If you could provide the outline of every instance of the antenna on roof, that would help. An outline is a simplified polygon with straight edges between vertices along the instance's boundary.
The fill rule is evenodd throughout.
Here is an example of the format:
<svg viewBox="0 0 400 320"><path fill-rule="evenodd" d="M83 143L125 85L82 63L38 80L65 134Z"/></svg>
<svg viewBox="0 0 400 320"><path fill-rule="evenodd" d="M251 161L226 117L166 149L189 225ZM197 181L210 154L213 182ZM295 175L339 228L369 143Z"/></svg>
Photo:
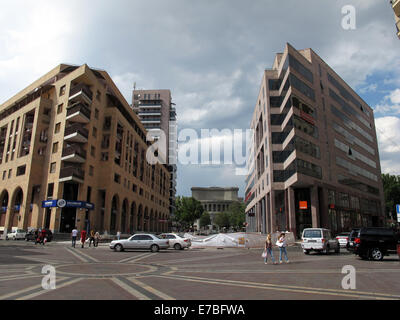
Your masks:
<svg viewBox="0 0 400 320"><path fill-rule="evenodd" d="M134 82L134 90L136 90L136 82Z"/></svg>

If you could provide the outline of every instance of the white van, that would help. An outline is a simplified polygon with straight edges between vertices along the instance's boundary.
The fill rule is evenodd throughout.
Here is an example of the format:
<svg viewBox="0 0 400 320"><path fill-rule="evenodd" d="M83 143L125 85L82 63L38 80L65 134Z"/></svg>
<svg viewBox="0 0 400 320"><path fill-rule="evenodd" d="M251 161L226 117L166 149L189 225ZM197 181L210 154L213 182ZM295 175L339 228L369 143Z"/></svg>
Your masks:
<svg viewBox="0 0 400 320"><path fill-rule="evenodd" d="M340 245L337 239L333 237L330 230L322 228L308 228L303 230L302 239L302 243L301 245L304 253L308 254L312 251L322 252L328 254L332 250L336 253L340 253Z"/></svg>

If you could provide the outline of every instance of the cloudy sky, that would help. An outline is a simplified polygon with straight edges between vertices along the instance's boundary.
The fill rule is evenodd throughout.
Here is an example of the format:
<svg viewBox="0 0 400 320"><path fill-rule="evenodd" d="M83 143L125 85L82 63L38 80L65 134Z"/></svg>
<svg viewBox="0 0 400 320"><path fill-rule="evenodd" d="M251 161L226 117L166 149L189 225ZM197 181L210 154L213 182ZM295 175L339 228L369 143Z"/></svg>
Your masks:
<svg viewBox="0 0 400 320"><path fill-rule="evenodd" d="M276 53L283 51L286 41L298 49L311 47L375 109L382 168L385 173L400 174L400 41L396 36L394 15L388 0L288 0L284 1L268 0L239 1L235 0L122 0L106 1L102 0L10 1L0 0L0 103L5 101L48 71L60 63L87 64L92 67L107 70L129 102L134 81L142 89L171 89L179 120L179 129L248 129L260 85L263 69L271 67ZM244 192L244 177L235 175L235 166L178 165L178 195L190 195L191 186L239 186L241 196ZM356 30L342 29L342 7L350 4L356 8Z"/></svg>

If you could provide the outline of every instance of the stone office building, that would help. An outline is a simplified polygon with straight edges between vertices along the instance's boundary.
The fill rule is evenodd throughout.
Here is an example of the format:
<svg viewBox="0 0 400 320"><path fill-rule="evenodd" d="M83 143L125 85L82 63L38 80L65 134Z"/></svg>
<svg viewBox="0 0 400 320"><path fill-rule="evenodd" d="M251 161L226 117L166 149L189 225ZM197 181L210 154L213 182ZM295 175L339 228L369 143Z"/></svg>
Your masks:
<svg viewBox="0 0 400 320"><path fill-rule="evenodd" d="M201 202L203 207L204 211L209 213L211 218L212 224L216 214L224 212L229 210L231 203L243 201L243 199L238 197L239 188L235 187L221 188L223 187L208 187L204 188L200 187L192 187L191 189L193 198Z"/></svg>
<svg viewBox="0 0 400 320"><path fill-rule="evenodd" d="M373 110L321 58L312 49L298 50L287 44L284 53L277 54L272 69L264 71L250 128L254 130L254 139L249 160L250 173L246 180L247 185L245 195L248 231L269 232L280 230L292 231L298 238L305 227L326 227L335 232L347 231L356 226L381 226L385 223L383 189L379 156Z"/></svg>
<svg viewBox="0 0 400 320"><path fill-rule="evenodd" d="M168 167L161 165L150 166L146 160L146 150L150 144L145 140L147 132L106 71L91 69L87 65L77 66L61 64L0 106L0 227L9 231L12 227L23 228L49 228L56 232L70 232L75 225L81 229L88 225L96 230L109 232L166 231L169 217L169 193L170 181Z"/></svg>

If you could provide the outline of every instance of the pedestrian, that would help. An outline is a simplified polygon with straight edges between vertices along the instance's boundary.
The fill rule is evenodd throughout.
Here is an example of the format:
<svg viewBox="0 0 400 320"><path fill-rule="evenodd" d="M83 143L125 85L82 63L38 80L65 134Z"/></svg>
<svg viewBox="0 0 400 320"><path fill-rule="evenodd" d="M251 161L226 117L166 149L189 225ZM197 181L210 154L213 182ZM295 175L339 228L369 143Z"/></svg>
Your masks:
<svg viewBox="0 0 400 320"><path fill-rule="evenodd" d="M284 255L286 260L286 263L289 263L286 247L287 247L287 242L285 237L285 233L281 233L278 239L277 243L276 243L280 250L279 259L281 265L282 261L282 255Z"/></svg>
<svg viewBox="0 0 400 320"><path fill-rule="evenodd" d="M92 241L94 246L95 246L95 234L94 230L91 230L90 232L89 243L89 247L91 247L91 246Z"/></svg>
<svg viewBox="0 0 400 320"><path fill-rule="evenodd" d="M117 233L117 240L120 240L121 233L119 230Z"/></svg>
<svg viewBox="0 0 400 320"><path fill-rule="evenodd" d="M265 244L265 248L264 255L265 253L264 262L266 264L268 264L267 259L268 261L268 255L270 255L272 260L273 264L276 264L273 254L272 247L272 241L271 234L268 234L266 240Z"/></svg>
<svg viewBox="0 0 400 320"><path fill-rule="evenodd" d="M75 226L71 233L72 239L72 247L74 247L75 249L76 242L78 231L76 227Z"/></svg>
<svg viewBox="0 0 400 320"><path fill-rule="evenodd" d="M87 233L86 230L82 230L81 233L81 240L82 248L84 248L84 244L86 240Z"/></svg>
<svg viewBox="0 0 400 320"><path fill-rule="evenodd" d="M100 239L100 235L98 231L95 233L94 239L95 237L95 241L94 246L97 247L98 247L98 244Z"/></svg>
<svg viewBox="0 0 400 320"><path fill-rule="evenodd" d="M47 240L46 237L46 230L44 229L42 229L40 236L42 246L43 244L44 246Z"/></svg>
<svg viewBox="0 0 400 320"><path fill-rule="evenodd" d="M41 229L39 228L35 233L35 246L37 243L41 243L40 242Z"/></svg>

